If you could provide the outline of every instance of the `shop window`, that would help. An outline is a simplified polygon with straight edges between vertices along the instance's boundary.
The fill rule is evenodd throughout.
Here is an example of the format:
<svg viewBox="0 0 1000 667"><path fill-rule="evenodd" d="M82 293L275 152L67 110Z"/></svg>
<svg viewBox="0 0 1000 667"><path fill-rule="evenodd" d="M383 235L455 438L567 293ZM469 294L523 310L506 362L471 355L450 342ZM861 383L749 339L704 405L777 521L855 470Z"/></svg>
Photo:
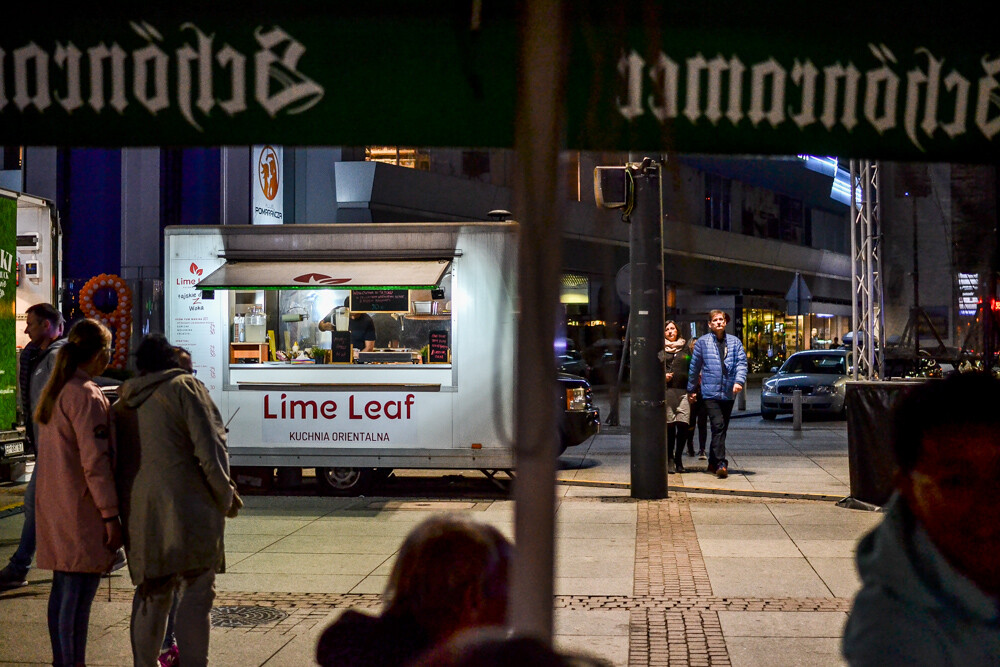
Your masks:
<svg viewBox="0 0 1000 667"><path fill-rule="evenodd" d="M0 170L20 170L22 165L23 152L23 148L14 146L0 147L0 155L2 155L2 164L0 164Z"/></svg>
<svg viewBox="0 0 1000 667"><path fill-rule="evenodd" d="M365 146L365 160L379 162L426 171L430 171L430 158L429 154L418 149L394 146Z"/></svg>
<svg viewBox="0 0 1000 667"><path fill-rule="evenodd" d="M705 173L705 226L725 231L731 231L731 180L712 174Z"/></svg>

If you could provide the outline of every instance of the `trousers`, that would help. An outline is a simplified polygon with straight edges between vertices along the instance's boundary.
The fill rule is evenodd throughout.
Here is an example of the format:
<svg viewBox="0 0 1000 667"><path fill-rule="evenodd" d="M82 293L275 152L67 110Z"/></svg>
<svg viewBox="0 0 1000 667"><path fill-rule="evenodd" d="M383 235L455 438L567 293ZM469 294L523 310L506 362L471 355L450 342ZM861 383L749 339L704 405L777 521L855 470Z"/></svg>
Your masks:
<svg viewBox="0 0 1000 667"><path fill-rule="evenodd" d="M726 439L730 417L734 406L735 400L713 399L705 399L704 402L711 428L711 440L708 461L709 469L721 466L729 467L726 457Z"/></svg>
<svg viewBox="0 0 1000 667"><path fill-rule="evenodd" d="M53 575L52 586L49 599L47 618L53 656L53 664L59 667L81 665L86 661L86 648L91 607L100 582L100 574L55 571Z"/></svg>
<svg viewBox="0 0 1000 667"><path fill-rule="evenodd" d="M179 598L174 628L179 653L185 667L201 667L207 665L208 657L210 626L210 613L215 596L215 569L173 575L144 582L138 586L134 594L130 629L134 666L155 666L165 637L168 616L176 594Z"/></svg>

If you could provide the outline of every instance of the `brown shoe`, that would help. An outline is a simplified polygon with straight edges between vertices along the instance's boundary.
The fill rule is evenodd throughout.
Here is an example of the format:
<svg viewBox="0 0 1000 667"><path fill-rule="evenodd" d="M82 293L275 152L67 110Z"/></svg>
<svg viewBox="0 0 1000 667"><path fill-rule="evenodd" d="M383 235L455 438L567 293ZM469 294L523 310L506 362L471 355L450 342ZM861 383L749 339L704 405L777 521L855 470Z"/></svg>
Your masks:
<svg viewBox="0 0 1000 667"><path fill-rule="evenodd" d="M715 474L717 471L717 466L713 464L708 464L706 470L707 474Z"/></svg>
<svg viewBox="0 0 1000 667"><path fill-rule="evenodd" d="M720 479L724 479L728 477L728 473L726 465L721 465L716 468L715 475Z"/></svg>

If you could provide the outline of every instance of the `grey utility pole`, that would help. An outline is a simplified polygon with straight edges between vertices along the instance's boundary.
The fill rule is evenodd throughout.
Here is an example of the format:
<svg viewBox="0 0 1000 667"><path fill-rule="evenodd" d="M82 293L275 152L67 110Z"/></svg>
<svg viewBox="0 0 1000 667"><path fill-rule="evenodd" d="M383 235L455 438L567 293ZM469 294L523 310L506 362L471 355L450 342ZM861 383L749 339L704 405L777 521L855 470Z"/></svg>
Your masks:
<svg viewBox="0 0 1000 667"><path fill-rule="evenodd" d="M640 164L630 166L629 171L634 181L634 207L631 214L630 235L631 293L630 327L631 497L644 499L661 499L667 497L667 467L665 413L665 379L663 361L664 287L663 269L661 165L646 157Z"/></svg>

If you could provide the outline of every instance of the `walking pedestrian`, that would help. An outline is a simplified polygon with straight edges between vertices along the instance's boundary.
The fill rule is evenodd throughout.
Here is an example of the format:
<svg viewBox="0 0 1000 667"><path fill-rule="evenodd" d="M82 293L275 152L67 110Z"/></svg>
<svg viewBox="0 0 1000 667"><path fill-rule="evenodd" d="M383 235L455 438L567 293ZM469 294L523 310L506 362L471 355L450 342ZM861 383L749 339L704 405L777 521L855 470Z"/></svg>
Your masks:
<svg viewBox="0 0 1000 667"><path fill-rule="evenodd" d="M210 612L215 595L215 574L224 564L224 522L235 501L230 476L224 424L204 385L178 366L177 354L162 334L150 334L136 349L136 365L140 375L123 383L113 411L119 447L118 481L129 570L135 587L130 628L134 664L156 665L165 633L167 618L176 593L179 597L175 628L177 644L184 665L206 666L209 646Z"/></svg>
<svg viewBox="0 0 1000 667"><path fill-rule="evenodd" d="M18 547L6 566L0 572L0 591L27 585L26 578L36 551L36 528L35 511L36 479L39 468L38 455L39 449L38 428L33 419L34 410L55 365L57 351L65 342L63 335L64 320L62 314L49 303L41 303L29 307L26 312L26 332L30 341L21 351L19 365L19 387L27 448L35 453L36 459L24 496L24 519Z"/></svg>
<svg viewBox="0 0 1000 667"><path fill-rule="evenodd" d="M709 333L699 338L693 351L689 373L688 384L689 400L697 400L696 388L700 377L700 389L712 432L707 471L722 479L728 477L728 461L726 457L726 436L735 398L744 388L748 367L746 353L739 339L725 332L729 319L728 314L720 310L711 310L708 323Z"/></svg>
<svg viewBox="0 0 1000 667"><path fill-rule="evenodd" d="M687 346L685 339L681 338L675 321L669 320L665 323L664 334L664 363L666 371L666 392L665 396L666 410L667 448L670 460L676 473L686 472L682 459L683 449L687 441L687 435L690 418L690 404L687 394L688 373L690 358L686 352Z"/></svg>
<svg viewBox="0 0 1000 667"><path fill-rule="evenodd" d="M66 342L57 353L55 366L39 400L35 415L40 441L36 504L36 526L39 567L54 571L48 606L48 622L54 665L80 666L85 663L90 611L102 574L109 570L122 543L118 498L115 490L108 401L91 378L104 372L110 359L111 333L96 320L82 319L73 326Z"/></svg>
<svg viewBox="0 0 1000 667"><path fill-rule="evenodd" d="M973 372L918 384L900 399L892 416L894 456L899 469L894 479L896 490L885 507L884 520L858 543L856 560L862 586L855 599L844 633L841 651L851 666L888 665L1000 665L1000 528L995 518L1000 508L995 482L1000 472L1000 382L986 373Z"/></svg>
<svg viewBox="0 0 1000 667"><path fill-rule="evenodd" d="M706 447L708 430L707 417L700 390L700 378L696 383L696 400L689 401L690 413L690 421L686 441L686 447L689 456L694 457L695 453L693 445L696 429L699 443L699 449L697 453L698 460L707 460ZM692 356L697 339L690 339L688 360Z"/></svg>

